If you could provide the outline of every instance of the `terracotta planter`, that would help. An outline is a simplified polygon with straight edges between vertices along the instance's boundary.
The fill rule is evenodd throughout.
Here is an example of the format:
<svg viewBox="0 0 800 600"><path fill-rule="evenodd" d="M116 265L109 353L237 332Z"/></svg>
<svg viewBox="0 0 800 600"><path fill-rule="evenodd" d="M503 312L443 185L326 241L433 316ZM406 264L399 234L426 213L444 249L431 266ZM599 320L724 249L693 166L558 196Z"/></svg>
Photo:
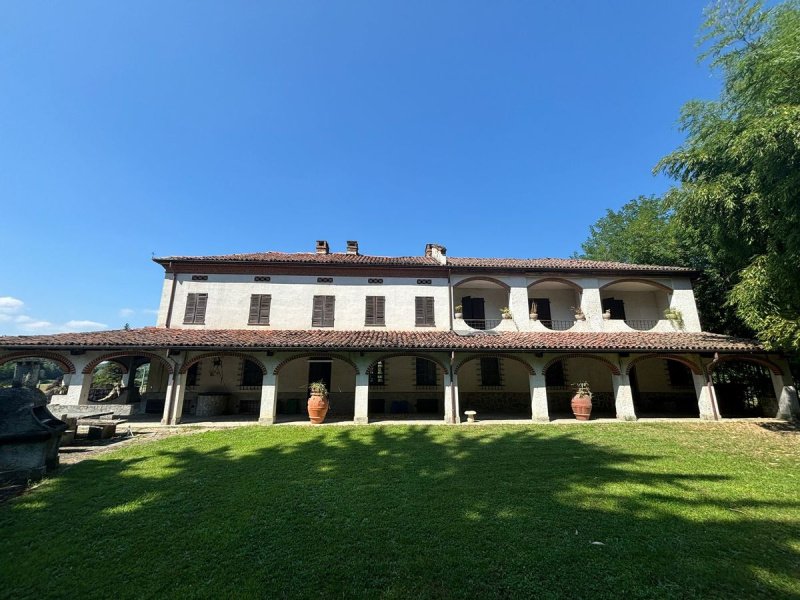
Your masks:
<svg viewBox="0 0 800 600"><path fill-rule="evenodd" d="M591 396L586 396L574 395L571 401L571 408L577 420L588 421L590 418L592 406Z"/></svg>
<svg viewBox="0 0 800 600"><path fill-rule="evenodd" d="M322 394L311 393L307 405L308 412L310 419L310 423L319 424L323 422L329 409L329 402L327 396Z"/></svg>

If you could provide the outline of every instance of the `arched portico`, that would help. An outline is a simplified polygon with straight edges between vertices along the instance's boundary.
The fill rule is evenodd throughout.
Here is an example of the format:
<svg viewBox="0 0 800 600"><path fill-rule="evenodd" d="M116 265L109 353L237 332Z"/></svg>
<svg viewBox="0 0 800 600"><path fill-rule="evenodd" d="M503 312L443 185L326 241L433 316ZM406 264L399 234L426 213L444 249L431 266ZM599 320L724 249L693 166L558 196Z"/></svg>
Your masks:
<svg viewBox="0 0 800 600"><path fill-rule="evenodd" d="M446 413L449 388L449 369L439 358L423 352L403 352L380 355L373 360L365 371L368 388L368 412L369 420L387 420L404 419L441 421Z"/></svg>
<svg viewBox="0 0 800 600"><path fill-rule="evenodd" d="M484 276L476 276L463 279L453 284L453 298L456 306L461 306L464 322L473 329L482 330L488 330L495 329L502 321L502 309L510 306L510 286L498 279Z"/></svg>
<svg viewBox="0 0 800 600"><path fill-rule="evenodd" d="M554 418L573 418L570 402L575 390L574 386L579 382L588 382L593 395L592 399L593 403L592 417L612 417L625 418L627 410L619 411L617 399L617 390L622 374L618 366L606 359L589 354L570 353L557 356L546 362L543 368L546 388L549 414Z"/></svg>
<svg viewBox="0 0 800 600"><path fill-rule="evenodd" d="M703 376L702 368L695 362L685 357L672 354L649 354L635 358L629 362L625 371L628 375L636 417L681 417L696 418L700 416L700 410L694 378Z"/></svg>
<svg viewBox="0 0 800 600"><path fill-rule="evenodd" d="M330 405L327 421L336 420L351 420L355 418L356 378L359 373L358 367L349 357L333 353L303 353L290 356L279 363L273 371L276 378L276 422L307 420L308 385L313 382L323 381L328 389Z"/></svg>

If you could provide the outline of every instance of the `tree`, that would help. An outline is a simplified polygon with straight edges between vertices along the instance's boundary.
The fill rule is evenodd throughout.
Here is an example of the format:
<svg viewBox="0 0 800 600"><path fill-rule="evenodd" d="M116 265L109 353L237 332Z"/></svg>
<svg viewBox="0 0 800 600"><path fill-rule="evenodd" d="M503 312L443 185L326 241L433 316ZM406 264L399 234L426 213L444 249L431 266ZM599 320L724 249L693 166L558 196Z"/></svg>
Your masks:
<svg viewBox="0 0 800 600"><path fill-rule="evenodd" d="M595 260L621 261L631 263L689 267L698 271L700 275L693 285L698 308L704 328L711 331L741 336L753 336L753 331L748 328L720 301L729 291L731 284L725 275L724 262L712 246L705 242L700 231L689 221L684 223L675 207L675 199L669 193L666 197L642 196L628 202L618 211L608 210L607 214L590 227L590 236L582 245L583 252L576 257Z"/></svg>
<svg viewBox="0 0 800 600"><path fill-rule="evenodd" d="M730 271L732 285L726 299L744 323L753 329L767 347L800 351L800 288L796 285L800 254L800 5L794 0L765 11L761 2L749 3L741 0L731 4L716 4L707 11L705 42L711 43L704 57L710 57L712 68L722 72L723 90L719 100L707 102L695 101L685 104L680 123L687 136L683 145L662 160L656 168L681 182L672 194L680 222L691 225L718 248L716 260Z"/></svg>

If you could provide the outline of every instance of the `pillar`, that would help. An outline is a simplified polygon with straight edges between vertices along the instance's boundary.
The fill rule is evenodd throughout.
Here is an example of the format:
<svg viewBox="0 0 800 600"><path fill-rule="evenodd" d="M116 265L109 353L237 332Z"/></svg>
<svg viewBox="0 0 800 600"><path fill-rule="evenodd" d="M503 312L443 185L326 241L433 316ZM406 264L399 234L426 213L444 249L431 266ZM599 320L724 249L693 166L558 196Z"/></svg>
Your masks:
<svg viewBox="0 0 800 600"><path fill-rule="evenodd" d="M173 395L174 393L176 374L171 372L168 376L167 384L165 392L165 399L163 412L161 422L161 424L165 425L169 424L170 420L171 407L174 400Z"/></svg>
<svg viewBox="0 0 800 600"><path fill-rule="evenodd" d="M175 395L171 415L170 424L175 425L179 424L181 422L184 403L185 390L186 386L187 374L177 374L175 378Z"/></svg>
<svg viewBox="0 0 800 600"><path fill-rule="evenodd" d="M587 279L581 293L581 302L580 306L586 317L590 329L595 331L602 330L603 325L601 296L597 281Z"/></svg>
<svg viewBox="0 0 800 600"><path fill-rule="evenodd" d="M359 424L368 424L368 408L369 386L369 374L363 370L355 376L355 390L354 413L354 423Z"/></svg>
<svg viewBox="0 0 800 600"><path fill-rule="evenodd" d="M632 391L628 374L623 371L618 375L612 374L612 381L615 399L616 419L627 421L633 421L637 420L634 407Z"/></svg>
<svg viewBox="0 0 800 600"><path fill-rule="evenodd" d="M260 409L258 423L264 425L270 425L274 424L276 418L277 398L278 376L273 373L274 368L268 368L266 374L262 377L261 398Z"/></svg>
<svg viewBox="0 0 800 600"><path fill-rule="evenodd" d="M84 374L80 372L77 372L71 376L67 394L60 400L61 404L68 405L84 405L88 403L88 397L93 378L93 373Z"/></svg>
<svg viewBox="0 0 800 600"><path fill-rule="evenodd" d="M771 373L772 381L778 403L778 410L775 418L789 420L800 418L800 405L798 401L797 391L795 387L788 382L784 376Z"/></svg>
<svg viewBox="0 0 800 600"><path fill-rule="evenodd" d="M450 424L456 424L460 422L460 416L458 394L458 380L457 375L453 374L452 378L449 372L445 371L443 376L444 392L444 422Z"/></svg>
<svg viewBox="0 0 800 600"><path fill-rule="evenodd" d="M539 422L550 422L545 375L537 370L537 374L533 374L529 375L529 383L531 399L532 420Z"/></svg>
<svg viewBox="0 0 800 600"><path fill-rule="evenodd" d="M718 420L720 417L713 385L711 382L706 380L706 375L692 374L695 389L698 401L699 415L701 419L708 420Z"/></svg>

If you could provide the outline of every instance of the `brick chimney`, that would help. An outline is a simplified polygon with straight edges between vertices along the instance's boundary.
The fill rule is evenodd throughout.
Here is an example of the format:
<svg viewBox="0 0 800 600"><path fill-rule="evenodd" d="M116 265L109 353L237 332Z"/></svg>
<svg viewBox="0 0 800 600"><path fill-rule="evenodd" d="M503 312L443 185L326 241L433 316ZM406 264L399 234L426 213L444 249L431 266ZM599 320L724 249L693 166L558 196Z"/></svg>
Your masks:
<svg viewBox="0 0 800 600"><path fill-rule="evenodd" d="M442 265L446 264L446 247L436 244L431 243L427 244L426 243L425 254L426 257L431 257L437 260Z"/></svg>
<svg viewBox="0 0 800 600"><path fill-rule="evenodd" d="M346 249L347 254L349 254L358 255L359 253L358 242L354 240L348 240L347 243L347 251Z"/></svg>
<svg viewBox="0 0 800 600"><path fill-rule="evenodd" d="M329 254L329 245L327 241L323 240L318 240L316 243L316 253L319 254L325 254L325 255Z"/></svg>

